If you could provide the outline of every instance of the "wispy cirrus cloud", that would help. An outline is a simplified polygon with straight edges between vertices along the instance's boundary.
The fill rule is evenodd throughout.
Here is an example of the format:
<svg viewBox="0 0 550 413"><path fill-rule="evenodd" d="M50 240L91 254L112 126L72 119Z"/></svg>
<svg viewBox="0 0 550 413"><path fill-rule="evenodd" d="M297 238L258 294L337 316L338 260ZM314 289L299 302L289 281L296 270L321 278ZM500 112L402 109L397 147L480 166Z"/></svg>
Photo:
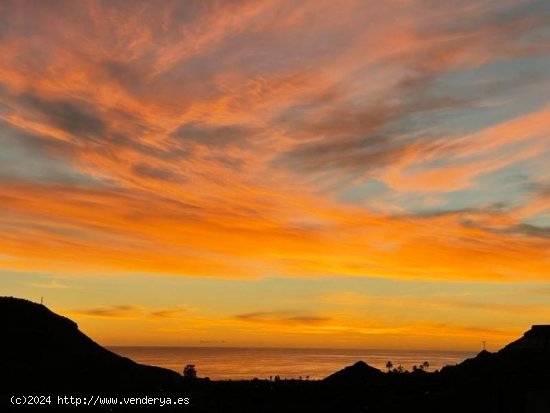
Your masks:
<svg viewBox="0 0 550 413"><path fill-rule="evenodd" d="M10 259L2 260L2 267L22 269L128 271L226 277L353 275L400 278L517 280L544 279L548 273L546 209L534 187L549 184L544 162L548 155L548 111L543 98L532 92L547 84L544 2L466 2L460 5L437 2L303 2L242 2L226 3L105 4L92 2L27 5L15 2L0 6L6 18L0 37L3 64L0 70L0 126L8 157L0 154L1 248ZM508 205L496 211L481 194L496 187L483 177L504 180L510 170L522 177L490 199ZM382 194L372 195L364 188L374 181L384 186ZM355 193L357 202L342 202L343 191ZM456 198L471 197L468 207L458 207Z"/></svg>

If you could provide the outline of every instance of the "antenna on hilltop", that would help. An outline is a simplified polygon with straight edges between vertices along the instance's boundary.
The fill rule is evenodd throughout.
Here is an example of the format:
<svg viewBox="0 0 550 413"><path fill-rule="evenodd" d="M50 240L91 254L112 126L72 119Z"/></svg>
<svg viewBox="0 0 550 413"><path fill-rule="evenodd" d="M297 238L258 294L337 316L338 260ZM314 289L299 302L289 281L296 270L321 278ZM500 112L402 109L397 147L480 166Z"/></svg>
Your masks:
<svg viewBox="0 0 550 413"><path fill-rule="evenodd" d="M485 352L486 348L486 341L482 341L483 345L483 349Z"/></svg>
<svg viewBox="0 0 550 413"><path fill-rule="evenodd" d="M43 305L43 296L41 296L41 299L40 304Z"/></svg>

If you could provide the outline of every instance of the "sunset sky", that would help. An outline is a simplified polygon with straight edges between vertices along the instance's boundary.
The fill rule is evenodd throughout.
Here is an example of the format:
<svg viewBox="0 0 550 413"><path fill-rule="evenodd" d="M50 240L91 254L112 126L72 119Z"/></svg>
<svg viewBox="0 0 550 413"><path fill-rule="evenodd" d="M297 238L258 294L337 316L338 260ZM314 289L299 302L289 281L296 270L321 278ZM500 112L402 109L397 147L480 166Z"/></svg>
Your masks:
<svg viewBox="0 0 550 413"><path fill-rule="evenodd" d="M487 0L289 1L0 1L0 294L29 298L75 320L84 332L103 345L288 346L292 347L480 349L483 339L493 351L538 323L550 323L550 3L546 1Z"/></svg>

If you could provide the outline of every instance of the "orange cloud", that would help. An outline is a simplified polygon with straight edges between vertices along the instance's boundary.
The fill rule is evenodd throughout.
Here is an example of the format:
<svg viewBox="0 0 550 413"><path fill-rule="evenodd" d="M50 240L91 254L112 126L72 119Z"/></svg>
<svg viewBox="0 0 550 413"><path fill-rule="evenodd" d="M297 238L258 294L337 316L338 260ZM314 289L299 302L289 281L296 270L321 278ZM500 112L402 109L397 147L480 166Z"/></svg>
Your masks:
<svg viewBox="0 0 550 413"><path fill-rule="evenodd" d="M61 271L128 271L226 277L349 275L425 279L544 280L548 271L548 241L537 231L518 231L526 215L546 210L534 203L503 214L481 210L430 216L391 216L338 202L338 190L353 181L377 178L398 191L446 191L468 187L479 174L501 169L517 161L530 161L546 153L548 107L465 135L429 138L430 127L406 129L411 116L429 115L434 110L463 108L466 101L452 98L429 98L428 85L443 74L476 67L491 60L540 56L542 48L537 42L527 47L519 38L544 24L535 13L495 16L473 4L458 10L447 5L431 9L416 2L373 4L352 1L341 4L318 2L295 5L277 2L222 4L201 7L171 3L164 6L86 3L81 7L68 2L63 14L51 7L5 6L11 28L0 39L3 64L0 70L0 125L16 149L8 167L1 166L0 245L3 268ZM62 172L51 174L51 163L64 166ZM477 15L468 25L458 27L456 22Z"/></svg>
<svg viewBox="0 0 550 413"><path fill-rule="evenodd" d="M150 309L137 306L127 305L111 305L107 306L72 310L66 312L69 316L100 318L127 319L141 319L145 318L156 319L167 319L180 318L185 309L179 308L172 308Z"/></svg>
<svg viewBox="0 0 550 413"><path fill-rule="evenodd" d="M309 325L314 325L325 324L331 319L324 317L312 315L295 314L291 311L277 311L275 312L257 312L240 314L235 316L236 319L244 321L257 323L282 325L287 326L288 324Z"/></svg>
<svg viewBox="0 0 550 413"><path fill-rule="evenodd" d="M70 313L79 316L96 317L103 318L103 317L110 318L118 318L122 319L133 318L139 317L142 313L142 309L138 307L125 305L116 305L112 306L87 309L76 310Z"/></svg>
<svg viewBox="0 0 550 413"><path fill-rule="evenodd" d="M9 225L17 231L2 235L2 249L10 258L1 261L4 267L19 268L48 268L52 270L89 271L96 269L115 269L230 277L262 276L272 273L292 275L319 275L340 274L405 278L452 279L494 279L507 280L544 279L546 250L539 247L547 241L539 238L492 231L483 214L459 213L421 218L400 218L370 214L356 208L337 206L325 199L300 196L282 198L279 193L262 192L263 199L239 199L246 214L239 214L237 205L219 206L215 203L195 207L164 200L96 189L67 192L60 188L54 188L28 191L26 187L8 186L0 197L6 214L0 221L4 226ZM292 214L277 208L278 203L284 201L284 205L293 205Z"/></svg>

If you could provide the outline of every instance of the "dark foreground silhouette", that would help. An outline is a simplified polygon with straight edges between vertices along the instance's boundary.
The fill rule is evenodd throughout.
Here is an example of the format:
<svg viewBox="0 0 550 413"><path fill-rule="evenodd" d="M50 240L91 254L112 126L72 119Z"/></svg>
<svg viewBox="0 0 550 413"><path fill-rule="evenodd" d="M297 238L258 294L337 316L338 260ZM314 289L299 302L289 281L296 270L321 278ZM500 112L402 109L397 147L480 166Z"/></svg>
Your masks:
<svg viewBox="0 0 550 413"><path fill-rule="evenodd" d="M0 411L15 412L65 412L69 411L112 412L160 411L165 412L302 412L395 412L550 413L550 326L534 326L521 338L495 353L484 351L460 364L430 373L423 371L385 373L360 361L321 380L282 380L218 381L182 376L170 370L138 364L104 349L79 331L75 323L48 310L45 306L17 298L0 297L0 398ZM117 404L102 405L96 400L95 406L58 404L58 396L81 397L81 403L88 403L97 396L118 398ZM10 398L14 396L51 396L51 402L40 405L11 405ZM125 404L123 397L143 397L131 405ZM145 396L158 398L156 406L145 404ZM180 404L159 406L168 397Z"/></svg>

